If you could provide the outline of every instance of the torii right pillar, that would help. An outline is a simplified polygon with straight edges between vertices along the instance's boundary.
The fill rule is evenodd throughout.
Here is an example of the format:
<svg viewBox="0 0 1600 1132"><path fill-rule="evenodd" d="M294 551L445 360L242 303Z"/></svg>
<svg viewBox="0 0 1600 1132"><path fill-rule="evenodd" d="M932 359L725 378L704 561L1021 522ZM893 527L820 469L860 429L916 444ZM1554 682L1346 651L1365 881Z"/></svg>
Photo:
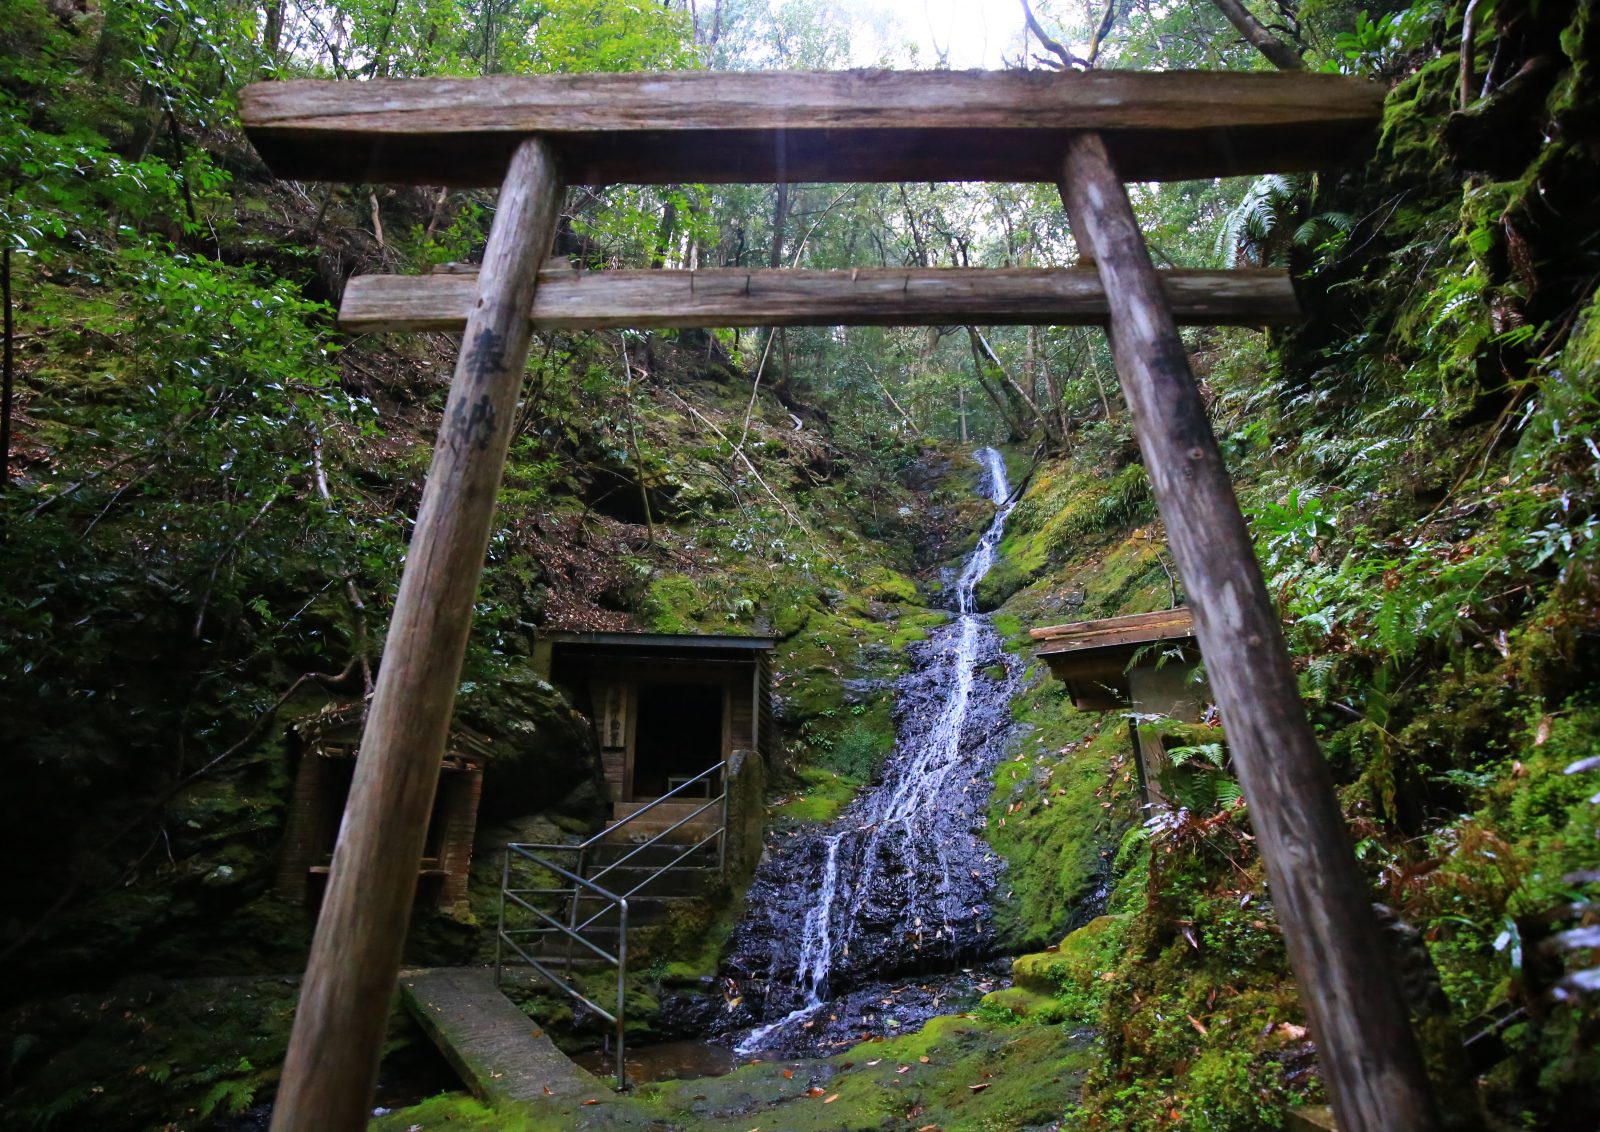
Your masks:
<svg viewBox="0 0 1600 1132"><path fill-rule="evenodd" d="M1304 713L1281 628L1185 352L1126 192L1099 134L1085 132L1069 141L1060 186L1076 242L1096 264L1111 308L1107 333L1162 519L1194 613L1196 634L1218 704L1322 1066L1340 1132L1434 1132L1440 1127L1423 1061L1337 804L1334 783Z"/></svg>

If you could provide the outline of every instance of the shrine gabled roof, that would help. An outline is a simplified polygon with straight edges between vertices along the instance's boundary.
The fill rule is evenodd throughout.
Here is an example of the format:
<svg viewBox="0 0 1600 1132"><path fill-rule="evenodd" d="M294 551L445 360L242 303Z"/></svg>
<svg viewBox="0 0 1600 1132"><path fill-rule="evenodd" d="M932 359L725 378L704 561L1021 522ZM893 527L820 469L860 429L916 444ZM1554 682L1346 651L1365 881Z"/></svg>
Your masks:
<svg viewBox="0 0 1600 1132"><path fill-rule="evenodd" d="M1031 630L1030 637L1037 643L1036 654L1046 658L1068 654L1083 655L1113 650L1130 650L1144 644L1162 641L1193 639L1193 615L1186 606L1173 609L1058 625Z"/></svg>
<svg viewBox="0 0 1600 1132"><path fill-rule="evenodd" d="M668 634L613 632L554 632L546 635L553 645L580 648L585 651L606 650L642 652L747 653L770 651L776 644L775 638L702 634Z"/></svg>
<svg viewBox="0 0 1600 1132"><path fill-rule="evenodd" d="M1098 131L1125 180L1171 180L1323 168L1359 156L1380 122L1382 87L1347 76L1299 72L968 71L716 72L689 72L352 81L300 80L252 84L242 94L241 115L251 140L276 175L293 179L473 186L497 185L518 142L535 134L550 140L570 184L948 181L1053 182L1059 180L1066 139L1075 132Z"/></svg>

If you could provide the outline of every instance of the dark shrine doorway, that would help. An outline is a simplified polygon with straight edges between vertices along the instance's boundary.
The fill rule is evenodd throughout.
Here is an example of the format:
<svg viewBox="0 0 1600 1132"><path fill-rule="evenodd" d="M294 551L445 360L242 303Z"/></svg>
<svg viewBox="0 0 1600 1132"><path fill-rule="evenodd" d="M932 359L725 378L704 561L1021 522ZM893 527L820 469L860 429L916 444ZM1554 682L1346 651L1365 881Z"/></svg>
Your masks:
<svg viewBox="0 0 1600 1132"><path fill-rule="evenodd" d="M632 797L642 799L660 796L717 763L723 757L724 733L724 689L720 684L646 683L638 685ZM703 780L688 789L685 794L703 793L708 797L714 782Z"/></svg>

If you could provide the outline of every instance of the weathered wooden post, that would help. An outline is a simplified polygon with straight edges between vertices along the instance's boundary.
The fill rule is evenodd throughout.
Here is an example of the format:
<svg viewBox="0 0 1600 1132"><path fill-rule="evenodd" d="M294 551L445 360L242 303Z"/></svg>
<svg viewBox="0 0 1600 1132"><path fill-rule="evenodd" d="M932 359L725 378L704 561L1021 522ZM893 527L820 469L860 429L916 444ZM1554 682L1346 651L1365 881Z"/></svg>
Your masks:
<svg viewBox="0 0 1600 1132"><path fill-rule="evenodd" d="M1120 177L1099 134L1085 132L1069 141L1060 185L1075 239L1097 265L1110 306L1109 332L1114 357L1161 513L1195 618L1195 628L1246 799L1341 1132L1433 1132L1438 1126L1425 1069L1337 806L1334 784L1304 714L1280 626L1177 330Z"/></svg>
<svg viewBox="0 0 1600 1132"><path fill-rule="evenodd" d="M313 945L272 1121L273 1132L343 1132L365 1128L435 789L528 351L531 307L540 268L551 251L564 187L553 153L542 138L520 142L505 175L478 283L408 555Z"/></svg>

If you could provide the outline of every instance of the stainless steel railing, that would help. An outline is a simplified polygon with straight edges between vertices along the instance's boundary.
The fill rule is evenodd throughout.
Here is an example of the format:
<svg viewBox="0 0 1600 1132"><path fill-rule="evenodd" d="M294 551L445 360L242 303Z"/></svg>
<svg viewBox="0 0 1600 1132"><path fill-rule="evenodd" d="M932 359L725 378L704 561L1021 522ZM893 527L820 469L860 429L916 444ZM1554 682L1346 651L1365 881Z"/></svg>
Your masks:
<svg viewBox="0 0 1600 1132"><path fill-rule="evenodd" d="M624 1010L627 961L628 902L625 897L617 895L516 843L508 844L504 858L496 944L495 978L498 986L504 964L504 948L510 948L524 963L614 1026L617 1088L626 1089ZM618 933L615 953L610 952L534 904L525 897L558 896L571 900L575 909L580 892L601 900L618 912ZM608 1010L580 990L573 977L571 946L576 942L604 962L616 968L615 1010ZM556 935L566 942L567 952L565 975L559 975L518 942L531 937L542 940ZM567 881L570 885L513 887L514 867L534 866ZM535 926L507 928L506 913L507 901L535 917ZM541 950L535 943L531 950Z"/></svg>
<svg viewBox="0 0 1600 1132"><path fill-rule="evenodd" d="M717 846L717 871L726 875L729 790L725 760L684 781L601 832L579 843L508 843L503 864L496 948L496 983L500 981L507 948L540 975L614 1026L618 1089L626 1088L624 1053L624 1013L629 901L673 869L684 867L683 863L715 842ZM592 854L597 846L626 837L629 824L704 782L707 793L718 784L721 792L683 817L634 845L625 853L591 871ZM660 866L635 865L631 868L647 869L645 877L624 892L616 893L595 882L639 857L715 807L718 821L713 830ZM617 969L615 1010L606 1010L581 990L574 979L575 947ZM596 923L617 912L617 940L614 954L592 939ZM535 867L565 884L523 883L521 873ZM531 926L507 926L507 901L524 922L532 915ZM546 905L565 906L565 921L535 904L541 897ZM558 962L543 945L558 943L565 953ZM599 902L599 909L578 922L586 902ZM548 965L557 961L564 970L560 976ZM571 869L555 861L558 855L571 862Z"/></svg>

